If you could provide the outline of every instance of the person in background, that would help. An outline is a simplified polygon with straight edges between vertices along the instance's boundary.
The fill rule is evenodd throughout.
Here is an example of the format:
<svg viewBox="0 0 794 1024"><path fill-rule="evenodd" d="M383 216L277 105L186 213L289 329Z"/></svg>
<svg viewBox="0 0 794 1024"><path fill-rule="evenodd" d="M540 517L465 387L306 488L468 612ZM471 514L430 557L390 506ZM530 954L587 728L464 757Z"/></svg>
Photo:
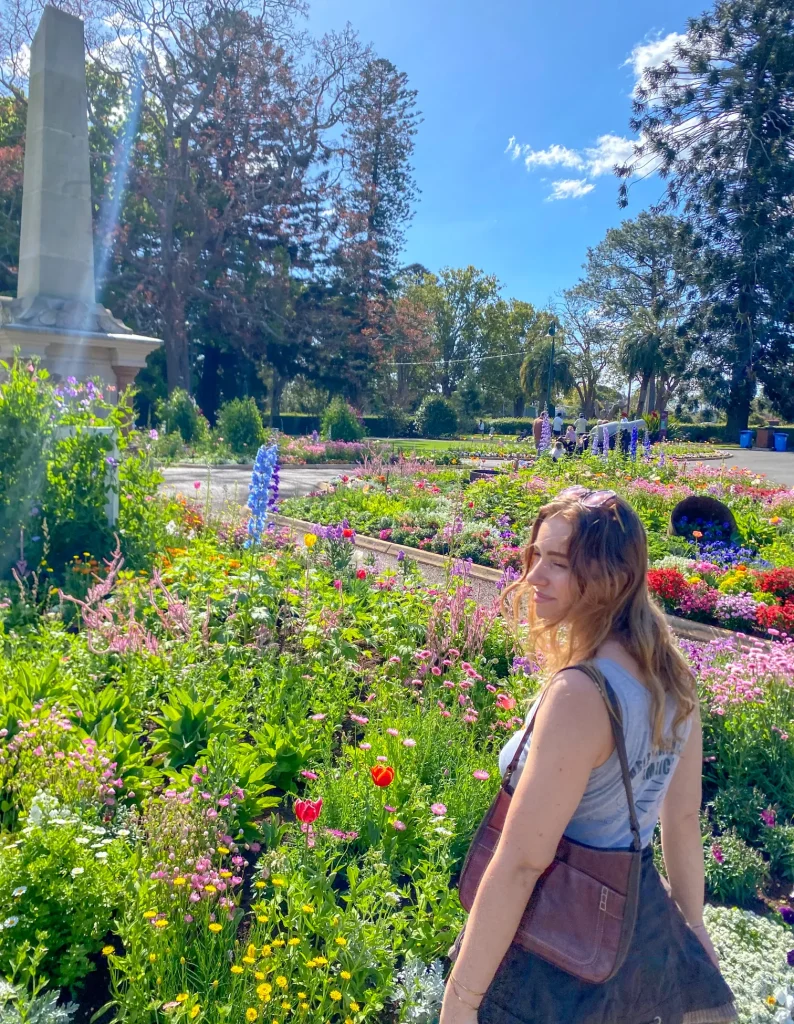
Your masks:
<svg viewBox="0 0 794 1024"><path fill-rule="evenodd" d="M587 421L582 412L581 411L574 424L575 434L577 442L587 433Z"/></svg>
<svg viewBox="0 0 794 1024"><path fill-rule="evenodd" d="M479 422L478 426L478 430L481 435L484 434L485 429L485 425L483 420L481 419Z"/></svg>
<svg viewBox="0 0 794 1024"><path fill-rule="evenodd" d="M564 439L564 443L566 448L569 453L573 453L575 449L577 440L577 435L573 424L569 424Z"/></svg>
<svg viewBox="0 0 794 1024"><path fill-rule="evenodd" d="M558 438L562 434L563 426L563 419L559 411L557 411L553 420L553 432L554 436Z"/></svg>
<svg viewBox="0 0 794 1024"><path fill-rule="evenodd" d="M540 451L540 446L542 434L543 420L541 416L537 416L533 422L533 433L536 450Z"/></svg>
<svg viewBox="0 0 794 1024"><path fill-rule="evenodd" d="M561 440L558 438L554 443L551 453L552 459L556 462L565 455L565 449Z"/></svg>

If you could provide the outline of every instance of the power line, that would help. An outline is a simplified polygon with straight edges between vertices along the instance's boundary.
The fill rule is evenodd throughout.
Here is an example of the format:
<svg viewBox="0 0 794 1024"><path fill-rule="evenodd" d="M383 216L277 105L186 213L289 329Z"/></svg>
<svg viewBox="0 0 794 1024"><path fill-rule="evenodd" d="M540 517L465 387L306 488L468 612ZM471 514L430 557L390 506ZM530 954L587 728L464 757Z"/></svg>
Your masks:
<svg viewBox="0 0 794 1024"><path fill-rule="evenodd" d="M431 366L446 366L459 363L480 363L487 360L498 359L525 358L526 353L514 353L477 357L469 357L445 360L405 362L389 362L382 365L396 367Z"/></svg>

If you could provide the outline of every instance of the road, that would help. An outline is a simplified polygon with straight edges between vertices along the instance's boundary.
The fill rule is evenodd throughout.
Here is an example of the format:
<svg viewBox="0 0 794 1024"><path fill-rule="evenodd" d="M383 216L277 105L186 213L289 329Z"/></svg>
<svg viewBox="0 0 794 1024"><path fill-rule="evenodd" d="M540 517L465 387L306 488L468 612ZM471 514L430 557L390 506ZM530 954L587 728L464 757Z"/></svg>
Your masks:
<svg viewBox="0 0 794 1024"><path fill-rule="evenodd" d="M754 472L766 474L769 478L790 488L794 488L794 453L790 452L781 453L762 449L731 449L732 458L726 462L726 466L737 466L748 469Z"/></svg>

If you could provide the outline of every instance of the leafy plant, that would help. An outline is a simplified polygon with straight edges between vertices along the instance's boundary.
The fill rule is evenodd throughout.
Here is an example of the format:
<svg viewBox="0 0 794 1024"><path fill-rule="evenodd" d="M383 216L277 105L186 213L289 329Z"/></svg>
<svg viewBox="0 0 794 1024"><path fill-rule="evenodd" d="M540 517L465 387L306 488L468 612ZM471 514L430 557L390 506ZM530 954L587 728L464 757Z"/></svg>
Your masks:
<svg viewBox="0 0 794 1024"><path fill-rule="evenodd" d="M452 404L440 395L428 395L423 400L416 414L416 422L419 433L424 437L440 437L454 434L457 430L458 424L457 412Z"/></svg>
<svg viewBox="0 0 794 1024"><path fill-rule="evenodd" d="M237 398L222 405L218 413L217 430L234 455L253 457L258 449L264 442L266 436L261 415L253 398Z"/></svg>
<svg viewBox="0 0 794 1024"><path fill-rule="evenodd" d="M767 877L767 867L760 853L752 848L732 831L717 838L708 837L706 841L705 860L705 874L708 891L719 900L742 907L752 904L756 899L760 887Z"/></svg>
<svg viewBox="0 0 794 1024"><path fill-rule="evenodd" d="M155 410L158 421L163 424L167 433L178 432L185 444L194 444L203 440L207 437L209 430L207 422L201 413L193 397L183 389L176 388L167 399L161 399L156 403Z"/></svg>
<svg viewBox="0 0 794 1024"><path fill-rule="evenodd" d="M365 431L354 411L344 400L341 396L336 396L323 412L321 427L322 437L327 440L344 441L357 441L364 437Z"/></svg>
<svg viewBox="0 0 794 1024"><path fill-rule="evenodd" d="M233 709L229 700L216 701L212 696L201 700L194 691L179 689L172 693L168 702L161 707L160 715L152 717L157 727L151 734L152 756L161 758L164 767L178 771L187 765L194 765L199 757L207 748L212 736L219 733L236 731L230 720Z"/></svg>

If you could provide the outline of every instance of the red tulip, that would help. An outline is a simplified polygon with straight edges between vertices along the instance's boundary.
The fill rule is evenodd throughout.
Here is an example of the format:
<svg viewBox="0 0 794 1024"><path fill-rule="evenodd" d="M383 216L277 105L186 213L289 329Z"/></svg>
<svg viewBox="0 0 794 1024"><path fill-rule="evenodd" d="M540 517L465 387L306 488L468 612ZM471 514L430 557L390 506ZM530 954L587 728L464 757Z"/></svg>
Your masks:
<svg viewBox="0 0 794 1024"><path fill-rule="evenodd" d="M373 781L375 785L381 788L388 787L393 782L395 775L395 770L390 766L381 764L377 764L370 769Z"/></svg>
<svg viewBox="0 0 794 1024"><path fill-rule="evenodd" d="M320 798L316 800L301 799L295 800L295 813L298 820L305 824L312 824L319 816L322 808L323 800Z"/></svg>
<svg viewBox="0 0 794 1024"><path fill-rule="evenodd" d="M367 575L366 570L362 568L356 571L356 577L360 580L365 579Z"/></svg>
<svg viewBox="0 0 794 1024"><path fill-rule="evenodd" d="M354 531L349 528L344 528L342 532L343 538L348 539L352 538L354 535Z"/></svg>

